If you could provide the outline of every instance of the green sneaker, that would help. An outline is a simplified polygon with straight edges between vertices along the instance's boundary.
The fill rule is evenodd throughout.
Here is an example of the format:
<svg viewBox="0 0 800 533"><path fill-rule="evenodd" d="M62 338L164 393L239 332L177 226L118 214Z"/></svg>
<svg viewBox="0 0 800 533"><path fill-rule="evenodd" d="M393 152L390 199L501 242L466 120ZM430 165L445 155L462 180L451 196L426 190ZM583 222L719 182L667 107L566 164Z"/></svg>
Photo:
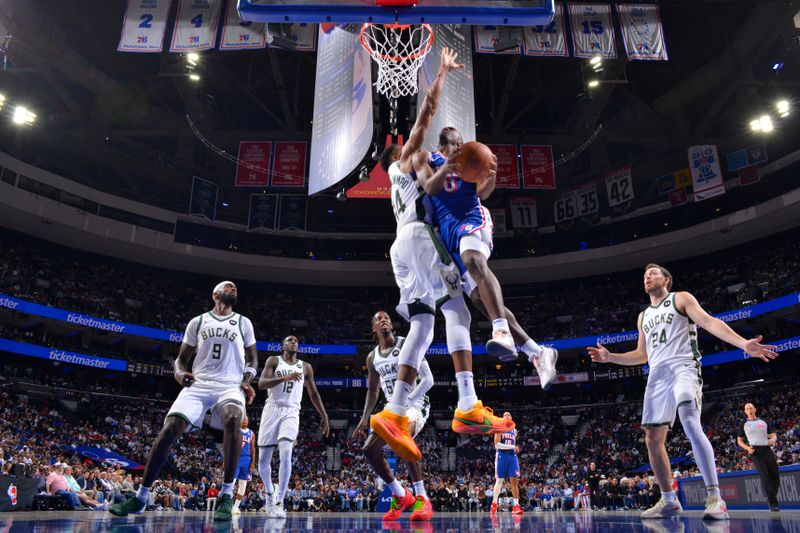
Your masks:
<svg viewBox="0 0 800 533"><path fill-rule="evenodd" d="M140 500L135 496L129 498L124 502L115 504L108 507L108 511L115 516L123 517L129 514L140 514L146 509L146 504Z"/></svg>
<svg viewBox="0 0 800 533"><path fill-rule="evenodd" d="M227 494L222 494L218 499L216 503L216 508L214 516L214 521L232 521L232 513L233 499L231 495Z"/></svg>

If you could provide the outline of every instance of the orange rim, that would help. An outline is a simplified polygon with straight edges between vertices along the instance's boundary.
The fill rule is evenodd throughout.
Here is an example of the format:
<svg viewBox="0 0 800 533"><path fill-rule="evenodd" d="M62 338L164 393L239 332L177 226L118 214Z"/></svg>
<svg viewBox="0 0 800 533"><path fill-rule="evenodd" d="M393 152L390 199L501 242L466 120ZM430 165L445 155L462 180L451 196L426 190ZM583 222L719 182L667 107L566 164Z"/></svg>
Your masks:
<svg viewBox="0 0 800 533"><path fill-rule="evenodd" d="M430 50L434 42L434 37L432 29L429 24L422 24L421 26L426 28L428 35L427 41L424 47L411 54L407 55L392 56L379 53L373 50L365 38L365 32L371 27L375 25L371 23L364 23L360 31L360 41L363 47L373 58L377 58L385 61L389 60L394 61L399 61L418 58L427 54ZM405 30L411 27L412 25L395 23L382 26L389 28Z"/></svg>

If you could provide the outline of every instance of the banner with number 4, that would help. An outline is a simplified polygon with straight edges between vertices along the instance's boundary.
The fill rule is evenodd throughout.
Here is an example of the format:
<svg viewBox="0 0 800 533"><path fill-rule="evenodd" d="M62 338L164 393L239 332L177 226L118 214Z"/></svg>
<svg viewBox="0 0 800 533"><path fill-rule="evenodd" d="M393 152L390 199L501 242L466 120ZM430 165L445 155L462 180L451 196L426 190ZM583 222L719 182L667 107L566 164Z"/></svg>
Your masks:
<svg viewBox="0 0 800 533"><path fill-rule="evenodd" d="M211 49L215 46L221 4L221 0L179 0L178 14L175 23L170 50L172 52L196 52Z"/></svg>

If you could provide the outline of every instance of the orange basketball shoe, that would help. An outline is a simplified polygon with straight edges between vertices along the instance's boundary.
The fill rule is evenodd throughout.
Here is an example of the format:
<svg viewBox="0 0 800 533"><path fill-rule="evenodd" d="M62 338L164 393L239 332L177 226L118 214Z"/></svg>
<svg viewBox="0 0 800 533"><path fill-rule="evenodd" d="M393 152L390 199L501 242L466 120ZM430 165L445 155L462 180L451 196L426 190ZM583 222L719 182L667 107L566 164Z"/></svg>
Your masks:
<svg viewBox="0 0 800 533"><path fill-rule="evenodd" d="M478 401L471 410L465 412L458 409L456 409L452 423L452 430L457 433L472 434L491 434L502 433L515 428L515 424L513 420L495 416L491 408L483 406L482 402Z"/></svg>
<svg viewBox="0 0 800 533"><path fill-rule="evenodd" d="M370 428L379 436L403 459L410 462L418 462L422 457L421 452L409 432L408 425L408 417L401 416L384 409L384 410L370 417Z"/></svg>
<svg viewBox="0 0 800 533"><path fill-rule="evenodd" d="M407 488L404 497L399 498L392 496L389 510L383 516L383 520L389 522L398 520L404 510L415 504L416 499L412 493Z"/></svg>
<svg viewBox="0 0 800 533"><path fill-rule="evenodd" d="M420 495L416 497L416 501L411 508L413 512L410 517L410 521L429 521L432 517L434 515L431 502L425 497Z"/></svg>

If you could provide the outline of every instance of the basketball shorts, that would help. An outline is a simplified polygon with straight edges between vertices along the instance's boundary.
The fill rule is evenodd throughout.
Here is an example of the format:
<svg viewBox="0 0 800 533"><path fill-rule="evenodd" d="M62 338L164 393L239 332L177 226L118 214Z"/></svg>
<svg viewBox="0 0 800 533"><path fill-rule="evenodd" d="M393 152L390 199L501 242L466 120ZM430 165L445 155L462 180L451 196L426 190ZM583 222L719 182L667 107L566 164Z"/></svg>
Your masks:
<svg viewBox="0 0 800 533"><path fill-rule="evenodd" d="M692 361L660 366L650 369L644 397L641 426L672 426L674 422L678 405L687 402L693 402L699 410L702 404L702 381L697 363Z"/></svg>
<svg viewBox="0 0 800 533"><path fill-rule="evenodd" d="M222 430L221 406L231 403L239 406L243 414L245 413L245 396L239 384L219 384L211 382L196 381L191 386L183 388L169 410L167 416L178 416L186 420L190 425L198 428L202 426L206 412L211 411L210 428Z"/></svg>
<svg viewBox="0 0 800 533"><path fill-rule="evenodd" d="M432 227L419 222L412 222L401 227L390 251L391 262L397 285L400 290L400 301L396 311L406 320L417 314L424 313L434 314L437 304L451 297L460 296L459 275L451 259L438 239Z"/></svg>
<svg viewBox="0 0 800 533"><path fill-rule="evenodd" d="M496 477L501 479L518 478L520 475L520 468L517 455L515 452L509 452L497 450L496 453L496 460L495 464L496 470Z"/></svg>
<svg viewBox="0 0 800 533"><path fill-rule="evenodd" d="M440 233L442 241L449 254L455 258L461 274L465 273L466 269L460 259L462 253L467 250L475 250L481 253L488 259L491 255L493 247L493 223L489 210L480 205L473 209L464 217L460 218L450 215L445 216L438 219Z"/></svg>
<svg viewBox="0 0 800 533"><path fill-rule="evenodd" d="M257 443L258 446L277 446L278 442L282 440L286 440L292 442L296 441L299 430L299 409L294 407L277 405L271 402L267 402L263 408Z"/></svg>
<svg viewBox="0 0 800 533"><path fill-rule="evenodd" d="M415 429L412 437L415 438L419 434L420 434L426 423L429 415L429 408L420 409L419 407L412 406L407 409L407 415L409 419L409 424L413 422L415 425Z"/></svg>
<svg viewBox="0 0 800 533"><path fill-rule="evenodd" d="M250 471L251 457L241 457L236 471L235 478L237 480L251 481L251 469Z"/></svg>

